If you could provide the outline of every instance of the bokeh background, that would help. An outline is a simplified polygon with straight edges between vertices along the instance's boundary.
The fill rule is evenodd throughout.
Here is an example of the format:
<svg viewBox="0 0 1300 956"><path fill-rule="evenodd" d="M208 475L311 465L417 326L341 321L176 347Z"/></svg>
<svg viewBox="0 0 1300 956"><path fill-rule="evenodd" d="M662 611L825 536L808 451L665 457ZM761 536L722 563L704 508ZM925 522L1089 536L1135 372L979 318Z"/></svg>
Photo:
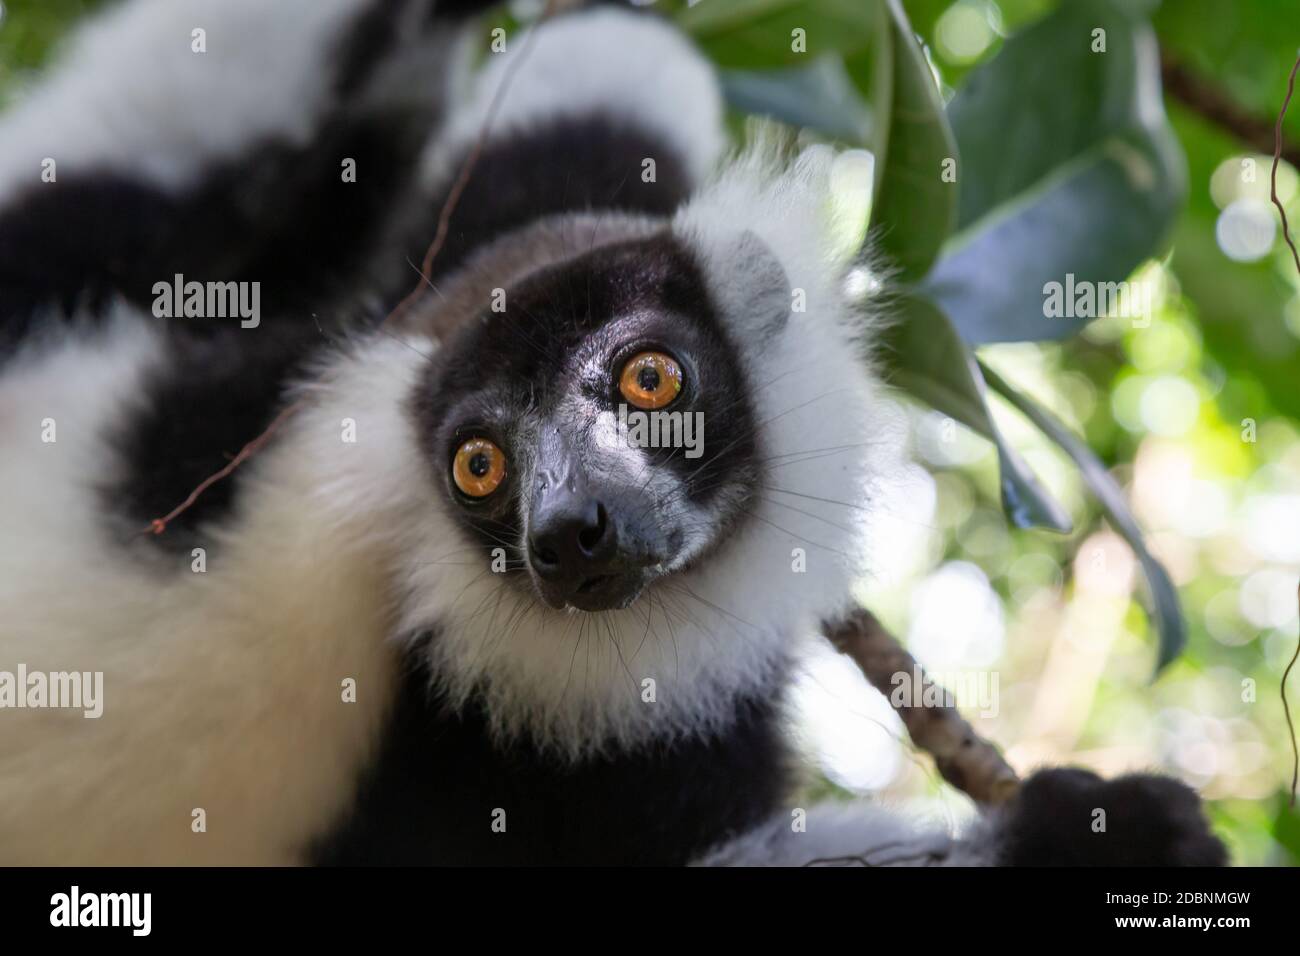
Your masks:
<svg viewBox="0 0 1300 956"><path fill-rule="evenodd" d="M1164 55L1193 90L1165 88L1165 109L1186 157L1188 195L1167 243L1136 272L1159 292L1149 326L1101 317L1068 342L984 346L979 357L1082 434L1122 485L1154 551L1178 586L1190 638L1183 654L1152 681L1156 650L1141 576L1129 546L1110 528L1072 463L1015 412L994 400L996 423L1074 519L1072 534L1014 529L999 504L998 457L989 443L918 404L900 398L894 413L911 437L914 461L882 501L877 525L878 573L862 587L863 598L929 670L997 681L996 713L968 712L978 731L998 743L1021 772L1045 763L1086 765L1106 774L1151 767L1175 774L1201 790L1238 864L1300 864L1300 815L1288 807L1292 754L1279 690L1284 669L1300 638L1296 593L1300 572L1300 278L1267 198L1270 157L1255 130L1272 131L1300 45L1300 7L1292 0L1169 0L1134 3L1151 18ZM899 721L848 661L828 650L807 661L797 696L801 727L823 775L812 794L866 794L953 823L972 813L969 800L940 782L928 760L914 752ZM1015 32L1053 12L1053 0L903 0L945 99ZM32 79L78 18L113 0L0 0L0 107ZM755 31L779 7L781 28L844 6L824 0L796 3L702 0L700 6L733 2L752 8ZM1296 169L1283 160L1277 186L1294 227L1300 220ZM1283 132L1292 145L1300 142L1300 103L1293 104ZM514 19L527 19L537 8L513 6Z"/></svg>

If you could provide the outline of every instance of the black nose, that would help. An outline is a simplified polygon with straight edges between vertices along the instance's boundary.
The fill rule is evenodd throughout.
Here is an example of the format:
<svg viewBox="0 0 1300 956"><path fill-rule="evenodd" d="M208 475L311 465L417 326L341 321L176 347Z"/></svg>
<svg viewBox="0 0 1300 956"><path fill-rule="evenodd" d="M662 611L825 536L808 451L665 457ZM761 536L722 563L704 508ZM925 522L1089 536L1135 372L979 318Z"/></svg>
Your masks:
<svg viewBox="0 0 1300 956"><path fill-rule="evenodd" d="M569 494L554 497L534 513L529 538L530 557L534 569L542 578L576 590L595 577L607 572L617 552L616 532L604 505L593 497Z"/></svg>

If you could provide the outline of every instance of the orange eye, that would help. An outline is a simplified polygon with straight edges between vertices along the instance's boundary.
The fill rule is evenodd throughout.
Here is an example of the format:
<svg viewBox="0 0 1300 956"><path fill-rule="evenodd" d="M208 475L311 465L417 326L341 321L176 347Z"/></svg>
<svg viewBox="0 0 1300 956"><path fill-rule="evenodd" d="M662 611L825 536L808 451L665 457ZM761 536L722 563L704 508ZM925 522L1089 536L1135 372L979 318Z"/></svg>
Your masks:
<svg viewBox="0 0 1300 956"><path fill-rule="evenodd" d="M683 375L679 366L673 358L661 352L644 352L636 355L626 363L621 374L619 386L622 396L633 405L641 409L654 409L663 407L675 400L682 388Z"/></svg>
<svg viewBox="0 0 1300 956"><path fill-rule="evenodd" d="M495 491L506 476L506 462L504 453L492 442L483 438L474 438L463 443L456 452L453 463L452 472L455 485L466 495L476 498L485 497Z"/></svg>

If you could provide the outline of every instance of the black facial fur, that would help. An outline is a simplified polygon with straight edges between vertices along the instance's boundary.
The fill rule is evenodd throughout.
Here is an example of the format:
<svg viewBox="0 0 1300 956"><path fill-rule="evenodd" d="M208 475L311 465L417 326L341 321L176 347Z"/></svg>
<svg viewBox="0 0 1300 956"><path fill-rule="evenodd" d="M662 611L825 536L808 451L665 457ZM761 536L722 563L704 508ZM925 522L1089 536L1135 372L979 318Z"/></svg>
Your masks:
<svg viewBox="0 0 1300 956"><path fill-rule="evenodd" d="M751 403L736 351L714 309L699 268L687 250L666 233L602 248L572 262L547 269L506 292L504 312L486 311L441 351L418 388L413 405L424 449L449 508L489 553L505 547L511 570L531 566L540 594L555 606L568 602L590 609L623 605L688 547L702 553L699 514L708 510L709 544L720 540L752 494L758 471ZM662 411L697 416L705 428L698 456L681 448L601 447L596 436L598 414L619 415L619 405L636 411L618 391L618 376L626 360L647 348L671 355L684 369L683 391ZM452 455L466 439L485 436L505 451L508 477L492 495L478 500L467 498L450 479ZM537 539L554 520L584 519L606 553L585 572L548 575L546 552L561 548ZM645 475L641 455L650 461Z"/></svg>

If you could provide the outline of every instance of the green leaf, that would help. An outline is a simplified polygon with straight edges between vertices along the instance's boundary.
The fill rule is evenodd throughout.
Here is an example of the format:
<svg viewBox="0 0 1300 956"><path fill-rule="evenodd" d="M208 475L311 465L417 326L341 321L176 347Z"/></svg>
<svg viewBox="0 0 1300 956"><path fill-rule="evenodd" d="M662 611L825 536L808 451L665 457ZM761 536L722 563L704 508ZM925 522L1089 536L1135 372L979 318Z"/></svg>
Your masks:
<svg viewBox="0 0 1300 956"><path fill-rule="evenodd" d="M1017 527L1046 527L1063 533L1072 530L1069 515L1047 492L1013 448L1005 442L989 415L980 368L944 313L932 303L916 295L904 293L895 304L895 322L885 333L882 354L889 382L992 441L998 450L1002 501L1005 512Z"/></svg>
<svg viewBox="0 0 1300 956"><path fill-rule="evenodd" d="M1141 530L1127 503L1122 490L1101 461L1087 445L1049 412L1012 387L991 370L980 364L985 381L1056 443L1074 460L1111 522L1137 555L1147 580L1152 600L1152 615L1159 634L1159 651L1157 672L1177 657L1186 644L1187 634L1176 588L1165 569L1148 550Z"/></svg>
<svg viewBox="0 0 1300 956"><path fill-rule="evenodd" d="M878 247L898 270L897 280L918 281L929 270L954 226L957 206L957 184L942 181L943 162L957 157L957 149L932 72L899 3L890 0L877 6L879 23L871 49L850 58L847 65L859 88L870 98L875 122L872 145L877 172L871 229Z"/></svg>
<svg viewBox="0 0 1300 956"><path fill-rule="evenodd" d="M797 127L809 128L830 137L855 144L864 142L871 127L870 115L846 73L841 59L836 56L818 57L810 65L790 69L759 71L721 70L720 79L727 101L734 107L748 114L762 114Z"/></svg>
<svg viewBox="0 0 1300 956"><path fill-rule="evenodd" d="M1150 25L1112 0L1070 0L1050 16L1008 40L995 58L971 73L948 107L961 155L958 232L926 281L927 290L945 307L968 343L1071 337L1089 320L1085 317L1046 317L1044 286L1073 274L1076 282L1120 282L1161 247L1185 194L1185 162L1166 120L1160 95L1158 51ZM1105 52L1092 52L1097 29L1105 31Z"/></svg>
<svg viewBox="0 0 1300 956"><path fill-rule="evenodd" d="M708 0L679 10L676 17L679 24L703 49L716 65L727 68L758 69L807 64L811 58L830 53L849 53L865 48L869 42L875 20L874 5L881 0L793 0ZM794 50L793 33L796 28L804 31L806 52Z"/></svg>

